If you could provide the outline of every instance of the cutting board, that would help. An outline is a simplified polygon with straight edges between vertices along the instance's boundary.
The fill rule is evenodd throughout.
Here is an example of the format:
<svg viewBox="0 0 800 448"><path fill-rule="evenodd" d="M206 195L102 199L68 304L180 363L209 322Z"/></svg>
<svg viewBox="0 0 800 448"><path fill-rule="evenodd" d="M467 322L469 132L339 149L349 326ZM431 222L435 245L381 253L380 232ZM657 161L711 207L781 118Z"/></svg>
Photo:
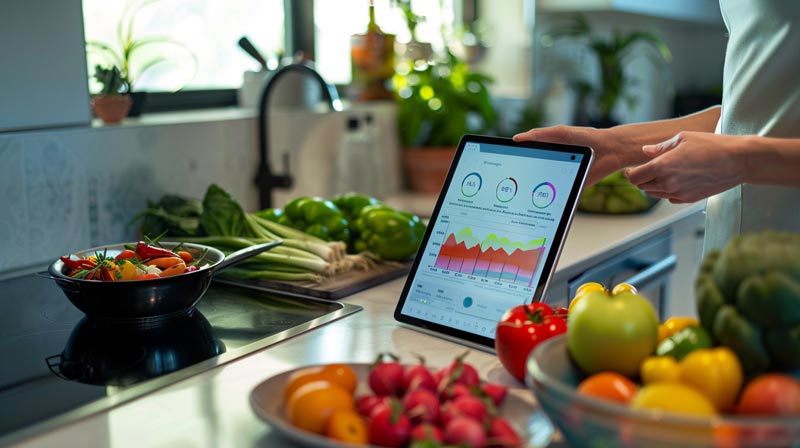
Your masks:
<svg viewBox="0 0 800 448"><path fill-rule="evenodd" d="M410 271L411 265L410 263L378 263L372 266L367 270L353 270L335 275L319 283L308 281L279 281L259 279L244 280L238 279L236 281L276 291L288 292L330 300L337 300L369 288L406 275Z"/></svg>

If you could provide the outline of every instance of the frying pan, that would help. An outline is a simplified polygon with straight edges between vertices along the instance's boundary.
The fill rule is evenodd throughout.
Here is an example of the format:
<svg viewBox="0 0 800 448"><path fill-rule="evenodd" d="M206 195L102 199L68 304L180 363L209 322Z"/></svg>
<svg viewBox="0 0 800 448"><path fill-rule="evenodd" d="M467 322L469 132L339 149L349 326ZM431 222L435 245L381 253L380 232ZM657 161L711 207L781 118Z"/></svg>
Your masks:
<svg viewBox="0 0 800 448"><path fill-rule="evenodd" d="M188 251L196 259L205 254L198 270L173 276L146 280L116 281L91 280L70 278L64 272L64 263L59 259L50 265L48 272L74 306L91 318L125 320L145 320L155 322L189 314L208 288L214 275L226 268L281 244L281 240L252 246L235 252L226 257L224 253L212 247L198 244L183 243L182 250ZM74 254L81 258L103 252L112 257L125 250L125 246L137 243L124 243L92 248ZM160 242L160 246L171 249L181 244L176 242Z"/></svg>

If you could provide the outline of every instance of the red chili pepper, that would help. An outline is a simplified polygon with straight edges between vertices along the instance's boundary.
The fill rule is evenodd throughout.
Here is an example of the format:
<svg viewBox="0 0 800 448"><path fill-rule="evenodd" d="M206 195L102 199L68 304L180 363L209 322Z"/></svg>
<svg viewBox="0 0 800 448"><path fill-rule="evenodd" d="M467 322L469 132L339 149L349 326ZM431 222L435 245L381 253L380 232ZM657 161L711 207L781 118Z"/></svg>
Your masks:
<svg viewBox="0 0 800 448"><path fill-rule="evenodd" d="M69 257L63 256L60 259L68 269L75 270L89 270L95 268L96 264L90 260L84 259L73 260Z"/></svg>
<svg viewBox="0 0 800 448"><path fill-rule="evenodd" d="M178 257L177 254L169 250L150 245L142 241L137 243L136 249L136 253L141 260L163 257Z"/></svg>
<svg viewBox="0 0 800 448"><path fill-rule="evenodd" d="M129 259L137 257L137 253L131 250L127 249L125 250L124 250L114 258L114 262L124 259Z"/></svg>

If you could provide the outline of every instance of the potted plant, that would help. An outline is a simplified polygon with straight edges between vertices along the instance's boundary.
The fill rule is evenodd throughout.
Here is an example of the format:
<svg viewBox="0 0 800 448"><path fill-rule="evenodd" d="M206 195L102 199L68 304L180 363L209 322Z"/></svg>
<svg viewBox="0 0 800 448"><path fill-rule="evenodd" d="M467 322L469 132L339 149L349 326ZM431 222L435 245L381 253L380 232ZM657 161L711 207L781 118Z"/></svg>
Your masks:
<svg viewBox="0 0 800 448"><path fill-rule="evenodd" d="M612 114L619 101L626 101L629 107L634 107L637 98L625 91L632 83L625 68L631 57L636 44L645 44L656 50L659 62L666 63L671 60L671 53L665 42L656 34L649 32L635 31L626 34L615 28L609 39L596 35L591 28L585 16L576 14L571 24L545 34L544 38L553 41L559 39L570 39L582 43L593 53L599 65L600 78L597 85L581 78L572 82L578 93L581 113L584 115L578 119L579 124L586 124L598 127L609 127L619 123Z"/></svg>
<svg viewBox="0 0 800 448"><path fill-rule="evenodd" d="M133 103L129 116L135 116L139 114L145 98L145 92L135 90L135 82L156 65L176 58L174 54L167 56L170 52L177 50L184 54L192 64L190 80L197 70L197 59L193 52L183 43L166 36L135 36L135 25L138 13L146 6L155 3L159 0L132 0L125 7L117 25L117 42L112 44L95 41L87 41L87 53L96 60L95 66L117 67L120 75L126 81ZM174 91L186 84L181 83Z"/></svg>
<svg viewBox="0 0 800 448"><path fill-rule="evenodd" d="M468 133L485 133L494 127L496 114L488 88L492 79L481 73L471 70L467 64L445 48L440 59L433 61L417 61L400 65L394 79L398 105L398 130L403 150L403 163L409 185L413 191L438 192L444 180L456 147L462 135Z"/></svg>
<svg viewBox="0 0 800 448"><path fill-rule="evenodd" d="M122 74L118 66L104 67L96 64L93 77L102 87L100 93L92 96L91 103L96 115L105 123L120 123L128 113L132 104L132 100L129 94L130 83Z"/></svg>

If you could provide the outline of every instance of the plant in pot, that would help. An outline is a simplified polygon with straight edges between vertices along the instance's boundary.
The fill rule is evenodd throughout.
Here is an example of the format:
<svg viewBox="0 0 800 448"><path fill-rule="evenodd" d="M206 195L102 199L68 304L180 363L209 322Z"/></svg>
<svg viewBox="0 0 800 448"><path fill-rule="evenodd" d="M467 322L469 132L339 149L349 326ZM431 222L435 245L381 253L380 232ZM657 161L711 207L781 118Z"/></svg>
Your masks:
<svg viewBox="0 0 800 448"><path fill-rule="evenodd" d="M467 64L445 48L440 58L432 61L418 60L413 63L399 64L394 79L398 108L398 130L403 148L403 164L409 186L412 190L430 193L438 192L443 183L456 147L462 135L468 133L486 133L495 126L496 114L488 88L492 80L487 75L471 70Z"/></svg>
<svg viewBox="0 0 800 448"><path fill-rule="evenodd" d="M634 82L625 68L637 54L633 51L639 43L655 50L656 62L664 65L663 73L670 73L667 64L671 59L671 52L665 42L656 33L637 31L625 33L617 29L613 30L611 36L606 37L595 34L585 16L576 14L571 24L553 30L543 36L543 40L552 42L563 39L575 41L585 46L596 59L599 69L599 79L596 84L584 79L577 79L572 82L573 87L577 90L580 104L579 110L583 116L578 118L578 124L586 124L598 127L609 127L619 123L613 116L614 110L620 101L625 101L630 108L635 108L638 99L627 90ZM646 54L653 56L652 52Z"/></svg>
<svg viewBox="0 0 800 448"><path fill-rule="evenodd" d="M128 116L138 116L145 99L145 92L136 90L135 84L146 72L150 72L156 65L170 63L168 68L174 79L172 91L177 91L196 75L198 63L195 54L183 43L169 37L157 35L135 36L135 26L139 14L144 7L158 2L160 0L132 0L126 5L117 24L117 42L109 43L92 40L86 42L90 65L109 67L113 66L117 68L121 76L127 83L133 103ZM92 91L94 86L89 85Z"/></svg>
<svg viewBox="0 0 800 448"><path fill-rule="evenodd" d="M578 124L604 128L619 124L612 114L620 101L625 101L630 109L636 106L637 98L631 94L627 90L633 83L625 67L634 55L633 51L637 44L643 44L654 50L657 57L657 63L665 65L663 73L669 73L666 65L671 59L671 53L665 42L656 34L649 32L635 31L624 33L615 28L608 39L594 33L584 15L577 15L569 25L552 31L544 36L549 40L572 39L586 46L595 57L599 66L599 80L597 85L581 78L572 82L578 93L582 117L577 120ZM594 185L586 188L582 194L577 208L583 212L621 214L643 212L653 207L658 201L628 182L620 171L610 175Z"/></svg>
<svg viewBox="0 0 800 448"><path fill-rule="evenodd" d="M128 113L132 104L132 100L129 94L130 83L122 74L118 66L104 67L96 64L93 77L102 87L100 93L92 96L91 103L96 115L105 123L120 123Z"/></svg>

